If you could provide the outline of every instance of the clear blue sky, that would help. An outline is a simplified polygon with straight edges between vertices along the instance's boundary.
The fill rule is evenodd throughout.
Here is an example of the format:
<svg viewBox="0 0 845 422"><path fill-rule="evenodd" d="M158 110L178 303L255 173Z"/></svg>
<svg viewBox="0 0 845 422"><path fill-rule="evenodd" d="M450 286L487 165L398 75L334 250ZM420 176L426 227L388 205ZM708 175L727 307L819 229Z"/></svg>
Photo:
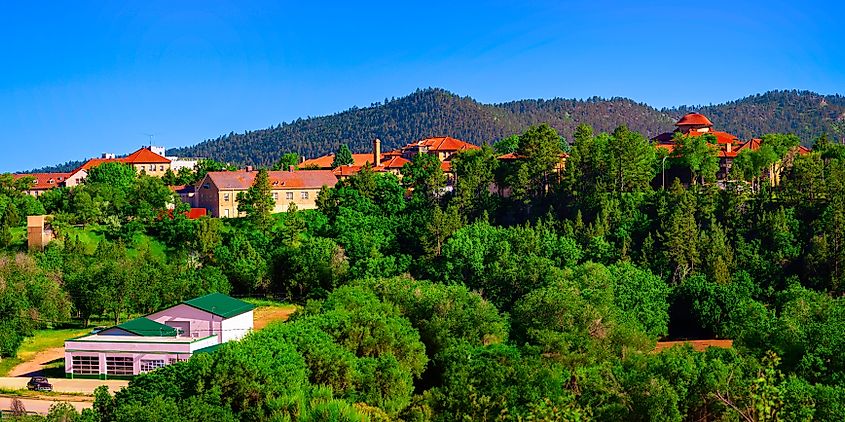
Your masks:
<svg viewBox="0 0 845 422"><path fill-rule="evenodd" d="M14 171L94 156L102 152L128 153L149 140L145 134L155 134L154 143L170 147L189 145L233 131L263 128L299 117L323 115L409 93L419 87L439 87L489 103L526 98L622 96L657 106L717 103L772 89L807 89L826 94L845 93L845 6L833 1L795 2L768 1L632 2L585 1L419 2L416 7L400 2L370 3L354 2L146 1L21 2L4 4L0 19L0 128L0 171Z"/></svg>

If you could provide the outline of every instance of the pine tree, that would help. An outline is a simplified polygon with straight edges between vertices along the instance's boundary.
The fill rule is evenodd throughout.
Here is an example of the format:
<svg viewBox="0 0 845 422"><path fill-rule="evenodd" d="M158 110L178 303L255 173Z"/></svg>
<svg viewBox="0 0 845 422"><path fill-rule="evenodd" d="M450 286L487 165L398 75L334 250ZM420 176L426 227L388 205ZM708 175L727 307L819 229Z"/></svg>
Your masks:
<svg viewBox="0 0 845 422"><path fill-rule="evenodd" d="M354 159L351 151L347 145L342 144L339 148L336 154L333 162L331 167L337 167L346 165L350 165L354 163Z"/></svg>
<svg viewBox="0 0 845 422"><path fill-rule="evenodd" d="M257 228L265 233L269 231L273 224L271 214L274 208L274 201L272 195L269 179L269 172L265 169L261 169L256 176L252 186L245 192L239 193L237 197L238 203L238 211L245 213Z"/></svg>

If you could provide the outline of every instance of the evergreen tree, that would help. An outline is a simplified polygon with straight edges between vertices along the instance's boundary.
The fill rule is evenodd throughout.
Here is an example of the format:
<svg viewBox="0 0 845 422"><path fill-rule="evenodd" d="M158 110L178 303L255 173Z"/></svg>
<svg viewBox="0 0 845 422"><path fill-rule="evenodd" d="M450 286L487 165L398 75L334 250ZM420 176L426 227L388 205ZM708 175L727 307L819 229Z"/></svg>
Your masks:
<svg viewBox="0 0 845 422"><path fill-rule="evenodd" d="M253 184L247 191L238 193L237 197L238 203L238 211L246 214L247 218L260 230L265 233L269 231L273 224L271 215L275 205L269 180L269 175L267 169L260 169L255 177Z"/></svg>
<svg viewBox="0 0 845 422"><path fill-rule="evenodd" d="M346 144L342 144L337 151L333 162L332 163L333 168L346 165L350 165L354 163L354 159L351 151Z"/></svg>
<svg viewBox="0 0 845 422"><path fill-rule="evenodd" d="M300 163L300 156L296 153L290 152L282 155L278 161L274 164L272 170L277 171L281 170L284 171L288 171L291 165L295 167Z"/></svg>

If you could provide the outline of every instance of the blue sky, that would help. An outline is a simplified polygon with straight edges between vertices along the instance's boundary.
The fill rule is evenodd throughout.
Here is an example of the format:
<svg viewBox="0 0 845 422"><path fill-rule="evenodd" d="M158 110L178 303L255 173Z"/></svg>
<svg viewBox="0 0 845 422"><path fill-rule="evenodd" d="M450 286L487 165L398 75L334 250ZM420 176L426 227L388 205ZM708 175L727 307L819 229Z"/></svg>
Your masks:
<svg viewBox="0 0 845 422"><path fill-rule="evenodd" d="M487 103L526 98L624 96L658 107L722 102L773 89L807 89L826 94L845 93L845 31L840 19L845 9L839 2L663 2L611 2L598 0L582 2L452 2L337 2L177 1L23 2L3 4L0 21L0 141L6 152L0 155L0 171L14 171L94 156L102 152L127 153L150 141L169 147L189 145L233 131L263 128L300 117L318 116L405 95L420 87L440 87Z"/></svg>

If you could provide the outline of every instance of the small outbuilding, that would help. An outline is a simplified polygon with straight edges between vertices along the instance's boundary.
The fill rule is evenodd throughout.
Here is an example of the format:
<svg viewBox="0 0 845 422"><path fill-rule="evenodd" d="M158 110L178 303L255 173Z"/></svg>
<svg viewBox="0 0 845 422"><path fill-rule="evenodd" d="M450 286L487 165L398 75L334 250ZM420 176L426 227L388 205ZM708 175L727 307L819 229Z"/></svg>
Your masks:
<svg viewBox="0 0 845 422"><path fill-rule="evenodd" d="M213 350L226 342L241 339L253 329L253 305L220 293L214 293L190 300L143 317L137 318L92 334L65 341L65 372L67 378L92 378L109 379L130 377L190 358L194 354Z"/></svg>

